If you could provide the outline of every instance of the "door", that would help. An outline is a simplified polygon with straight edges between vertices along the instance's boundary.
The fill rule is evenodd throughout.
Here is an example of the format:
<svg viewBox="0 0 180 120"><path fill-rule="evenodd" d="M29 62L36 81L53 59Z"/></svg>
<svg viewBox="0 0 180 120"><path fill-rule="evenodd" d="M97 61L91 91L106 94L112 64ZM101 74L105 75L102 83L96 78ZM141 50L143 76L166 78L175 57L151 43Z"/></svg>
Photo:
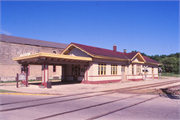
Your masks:
<svg viewBox="0 0 180 120"><path fill-rule="evenodd" d="M73 79L74 81L78 81L78 76L80 76L80 65L72 65L72 71Z"/></svg>
<svg viewBox="0 0 180 120"><path fill-rule="evenodd" d="M154 68L152 68L152 79L154 79Z"/></svg>
<svg viewBox="0 0 180 120"><path fill-rule="evenodd" d="M122 80L126 80L125 73L125 65L122 65L121 67L122 79Z"/></svg>

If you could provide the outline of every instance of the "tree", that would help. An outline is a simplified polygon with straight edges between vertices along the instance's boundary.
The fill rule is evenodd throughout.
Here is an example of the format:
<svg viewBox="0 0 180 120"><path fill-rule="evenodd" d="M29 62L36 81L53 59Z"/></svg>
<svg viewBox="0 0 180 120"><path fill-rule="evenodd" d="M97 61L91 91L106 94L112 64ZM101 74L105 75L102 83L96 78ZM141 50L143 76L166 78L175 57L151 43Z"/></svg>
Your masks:
<svg viewBox="0 0 180 120"><path fill-rule="evenodd" d="M163 71L166 72L178 74L179 72L179 58L175 57L166 57L162 59L161 62L163 65L162 66L164 67L161 67L165 70Z"/></svg>
<svg viewBox="0 0 180 120"><path fill-rule="evenodd" d="M180 53L174 53L176 54L171 54L167 56L169 57L175 57L179 58L179 55Z"/></svg>
<svg viewBox="0 0 180 120"><path fill-rule="evenodd" d="M180 73L179 69L180 65L179 67L180 57L179 59L180 53L178 53L167 55L152 55L150 56L144 53L140 53L144 56L146 56L152 59L161 63L162 63L162 65L158 67L161 67L163 70L163 72L166 72L178 74ZM133 51L131 52L138 52L135 50Z"/></svg>
<svg viewBox="0 0 180 120"><path fill-rule="evenodd" d="M148 56L144 53L140 53L144 56Z"/></svg>
<svg viewBox="0 0 180 120"><path fill-rule="evenodd" d="M133 52L137 52L139 51L133 50L131 51Z"/></svg>

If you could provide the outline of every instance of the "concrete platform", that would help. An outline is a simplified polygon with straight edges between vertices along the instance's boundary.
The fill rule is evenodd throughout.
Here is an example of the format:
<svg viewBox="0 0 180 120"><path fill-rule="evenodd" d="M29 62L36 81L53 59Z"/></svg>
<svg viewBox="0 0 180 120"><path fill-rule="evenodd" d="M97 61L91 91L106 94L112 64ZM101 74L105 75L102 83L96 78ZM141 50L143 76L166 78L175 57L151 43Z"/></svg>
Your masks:
<svg viewBox="0 0 180 120"><path fill-rule="evenodd" d="M53 85L52 88L39 88L38 84L36 85L32 85L32 84L27 87L22 87L16 88L16 84L14 83L1 83L0 89L5 90L15 91L19 93L36 94L42 94L57 95L61 95L76 94L89 92L93 92L109 90L121 88L123 88L135 86L149 84L161 82L168 81L176 80L180 80L180 78L174 77L165 77L167 78L156 79L152 79L140 81L136 81L120 82L116 83L100 84L67 84Z"/></svg>

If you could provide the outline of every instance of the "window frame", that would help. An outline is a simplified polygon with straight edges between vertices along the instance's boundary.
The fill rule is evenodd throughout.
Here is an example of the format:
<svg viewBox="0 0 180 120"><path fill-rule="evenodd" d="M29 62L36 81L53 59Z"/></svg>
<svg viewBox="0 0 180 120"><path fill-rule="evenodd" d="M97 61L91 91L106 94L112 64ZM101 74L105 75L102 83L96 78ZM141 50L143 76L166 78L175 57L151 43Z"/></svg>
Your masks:
<svg viewBox="0 0 180 120"><path fill-rule="evenodd" d="M136 74L139 75L138 73L141 73L141 65L136 65Z"/></svg>
<svg viewBox="0 0 180 120"><path fill-rule="evenodd" d="M99 63L98 66L98 75L106 75L106 64L104 63Z"/></svg>
<svg viewBox="0 0 180 120"><path fill-rule="evenodd" d="M111 64L111 75L117 75L117 64Z"/></svg>

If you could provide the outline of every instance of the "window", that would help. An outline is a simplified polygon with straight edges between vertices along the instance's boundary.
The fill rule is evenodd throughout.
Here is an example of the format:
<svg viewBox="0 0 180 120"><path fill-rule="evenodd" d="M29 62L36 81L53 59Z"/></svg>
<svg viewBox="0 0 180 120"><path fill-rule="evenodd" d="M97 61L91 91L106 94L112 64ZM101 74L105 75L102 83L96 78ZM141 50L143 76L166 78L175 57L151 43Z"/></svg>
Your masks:
<svg viewBox="0 0 180 120"><path fill-rule="evenodd" d="M98 64L98 75L106 75L106 64Z"/></svg>
<svg viewBox="0 0 180 120"><path fill-rule="evenodd" d="M21 66L21 73L24 71L29 77L30 75L30 66L26 66L26 67Z"/></svg>
<svg viewBox="0 0 180 120"><path fill-rule="evenodd" d="M136 73L137 75L141 73L141 65L137 65Z"/></svg>
<svg viewBox="0 0 180 120"><path fill-rule="evenodd" d="M122 65L121 68L121 72L124 71L125 71L125 65Z"/></svg>
<svg viewBox="0 0 180 120"><path fill-rule="evenodd" d="M116 64L112 64L111 67L111 75L117 75L117 65Z"/></svg>
<svg viewBox="0 0 180 120"><path fill-rule="evenodd" d="M56 65L53 65L53 72L56 72Z"/></svg>
<svg viewBox="0 0 180 120"><path fill-rule="evenodd" d="M134 65L132 65L132 75L134 75Z"/></svg>
<svg viewBox="0 0 180 120"><path fill-rule="evenodd" d="M80 65L72 65L72 75L76 75L80 76Z"/></svg>

